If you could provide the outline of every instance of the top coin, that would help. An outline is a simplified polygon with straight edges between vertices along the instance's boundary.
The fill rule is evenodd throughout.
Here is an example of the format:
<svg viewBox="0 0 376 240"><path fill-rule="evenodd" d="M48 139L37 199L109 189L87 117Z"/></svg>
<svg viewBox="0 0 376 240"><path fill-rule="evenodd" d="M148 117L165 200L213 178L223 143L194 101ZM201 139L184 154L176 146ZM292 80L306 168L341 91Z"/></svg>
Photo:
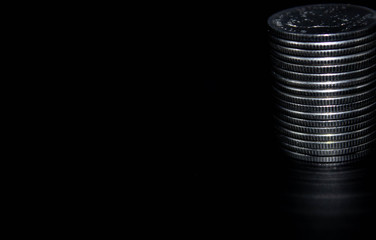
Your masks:
<svg viewBox="0 0 376 240"><path fill-rule="evenodd" d="M332 41L345 40L360 37L375 32L376 28L376 11L365 7L347 4L318 4L314 5L309 5L292 8L273 14L268 20L269 29L272 34L278 37L291 40L300 41Z"/></svg>

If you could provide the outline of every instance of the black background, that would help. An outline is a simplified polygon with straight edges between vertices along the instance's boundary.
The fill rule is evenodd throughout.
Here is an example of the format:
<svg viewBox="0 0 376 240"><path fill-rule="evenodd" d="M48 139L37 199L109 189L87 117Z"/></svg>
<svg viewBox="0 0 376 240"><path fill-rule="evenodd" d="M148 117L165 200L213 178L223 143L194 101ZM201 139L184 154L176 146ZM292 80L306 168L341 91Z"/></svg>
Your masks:
<svg viewBox="0 0 376 240"><path fill-rule="evenodd" d="M353 205L345 200L338 203L339 196L352 196L359 200L366 190L372 200L366 199L367 203L374 201L373 173L375 156L371 156L361 164L344 169L340 167L329 171L339 171L341 178L335 182L342 183L340 195L329 181L324 183L321 195L329 196L327 202L314 200L316 195L302 190L301 178L306 183L318 183L316 176L328 170L315 167L306 168L281 154L273 137L271 105L271 87L272 81L269 75L270 66L266 27L267 18L272 14L283 9L306 4L326 3L322 1L271 1L259 2L255 1L247 3L211 2L193 4L187 7L189 19L184 23L187 30L186 38L187 74L189 81L197 82L199 93L190 99L186 130L187 148L185 152L189 163L190 174L187 197L190 220L190 233L197 234L202 231L209 235L216 234L245 234L249 237L265 238L275 234L285 237L300 239L363 239L373 233L371 226L374 222L374 209L372 204L363 204L363 210L368 214L339 214L329 217L315 210L326 209L314 204L334 203L334 207L346 205L338 211L343 213L345 209L352 209ZM287 202L292 206L298 206L302 201L291 198L298 194L311 203L294 210L284 210ZM347 2L376 9L375 3L364 1ZM299 175L301 167L310 173ZM305 213L310 209L315 212L314 216ZM354 172L357 177L363 181L354 181ZM253 236L257 232L261 232L264 236ZM303 189L310 189L311 184L307 187L303 183ZM314 179L303 179L315 175ZM288 195L289 190L295 194Z"/></svg>

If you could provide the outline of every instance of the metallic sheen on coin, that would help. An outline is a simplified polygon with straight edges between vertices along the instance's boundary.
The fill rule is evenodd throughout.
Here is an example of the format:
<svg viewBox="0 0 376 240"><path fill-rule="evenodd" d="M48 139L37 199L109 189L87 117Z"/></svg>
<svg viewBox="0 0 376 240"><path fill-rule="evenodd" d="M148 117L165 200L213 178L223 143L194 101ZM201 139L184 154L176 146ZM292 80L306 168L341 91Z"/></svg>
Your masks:
<svg viewBox="0 0 376 240"><path fill-rule="evenodd" d="M371 42L358 45L352 47L348 47L336 49L317 50L311 49L302 49L290 47L283 46L276 43L270 42L270 46L276 51L281 53L286 54L293 56L312 57L331 57L349 55L364 52L362 51L367 51L376 47L376 40L372 40Z"/></svg>
<svg viewBox="0 0 376 240"><path fill-rule="evenodd" d="M272 85L272 92L274 107L274 129L280 142L280 146L287 156L304 161L320 164L332 163L341 164L367 156L371 151L376 141L376 11L365 7L347 4L318 4L291 8L274 14L268 20Z"/></svg>
<svg viewBox="0 0 376 240"><path fill-rule="evenodd" d="M292 8L279 12L271 16L268 20L269 29L273 35L281 38L299 41L334 41L350 39L363 36L373 32L376 26L376 12L368 8L346 4L316 4Z"/></svg>

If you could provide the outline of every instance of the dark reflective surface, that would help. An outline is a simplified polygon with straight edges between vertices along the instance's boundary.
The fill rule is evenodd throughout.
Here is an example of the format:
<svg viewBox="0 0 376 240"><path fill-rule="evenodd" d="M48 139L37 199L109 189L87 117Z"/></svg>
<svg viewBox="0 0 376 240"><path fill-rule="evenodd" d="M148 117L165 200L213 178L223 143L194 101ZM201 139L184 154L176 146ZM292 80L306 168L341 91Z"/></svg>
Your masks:
<svg viewBox="0 0 376 240"><path fill-rule="evenodd" d="M375 159L372 155L368 159L341 166L316 166L304 164L298 161L286 158L271 151L270 156L274 155L275 159L269 159L269 163L265 162L268 158L254 158L239 160L230 160L225 163L216 155L217 162L213 162L202 171L196 171L191 184L191 194L188 200L189 212L193 226L190 232L207 231L221 235L225 233L245 235L251 238L262 235L266 239L277 237L293 239L372 239L376 231L375 226L375 204ZM264 160L261 164L258 160Z"/></svg>
<svg viewBox="0 0 376 240"><path fill-rule="evenodd" d="M371 157L354 163L341 166L318 166L308 165L289 159L283 173L284 180L281 184L278 206L278 213L281 221L285 221L283 225L287 233L291 236L301 239L361 239L374 231L373 227L375 214L375 193L374 180L375 170Z"/></svg>

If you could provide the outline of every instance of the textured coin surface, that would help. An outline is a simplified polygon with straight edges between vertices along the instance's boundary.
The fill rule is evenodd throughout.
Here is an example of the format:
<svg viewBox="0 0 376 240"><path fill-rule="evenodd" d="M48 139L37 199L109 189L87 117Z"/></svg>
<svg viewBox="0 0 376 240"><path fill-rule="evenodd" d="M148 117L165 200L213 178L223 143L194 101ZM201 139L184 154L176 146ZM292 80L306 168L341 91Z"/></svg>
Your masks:
<svg viewBox="0 0 376 240"><path fill-rule="evenodd" d="M283 146L288 149L295 152L309 155L314 156L336 156L350 154L357 152L363 151L370 147L373 143L373 141L347 148L333 149L323 149L325 150L319 149L314 149L298 147L283 142Z"/></svg>
<svg viewBox="0 0 376 240"><path fill-rule="evenodd" d="M350 95L330 97L326 96L327 97L322 97L298 96L283 92L276 88L273 88L273 96L278 100L283 100L292 103L307 105L321 106L326 105L338 105L349 104L365 100L374 97L376 94L376 87L365 92L361 92L356 94Z"/></svg>
<svg viewBox="0 0 376 240"><path fill-rule="evenodd" d="M272 48L276 51L285 54L293 56L312 57L332 57L349 55L358 53L370 50L375 48L376 46L376 41L374 40L367 43L362 44L351 47L335 49L320 50L316 50L302 49L283 46L276 43L271 42L269 43Z"/></svg>
<svg viewBox="0 0 376 240"><path fill-rule="evenodd" d="M281 113L279 113L276 117L287 122L298 126L311 127L318 127L322 128L327 127L341 127L360 123L364 121L372 120L373 121L375 120L376 112L375 110L369 112L362 115L344 119L332 120L313 120L305 119L294 117Z"/></svg>
<svg viewBox="0 0 376 240"><path fill-rule="evenodd" d="M277 52L272 52L276 58L285 61L289 63L299 64L310 65L330 65L343 64L355 62L365 60L371 57L375 56L376 49L374 48L369 50L359 53L349 55L332 57L306 57L294 56L281 53Z"/></svg>
<svg viewBox="0 0 376 240"><path fill-rule="evenodd" d="M354 78L345 80L321 81L323 82L315 81L299 80L289 79L280 75L272 70L272 76L279 82L284 85L295 87L302 89L339 89L363 84L372 81L376 81L376 72L373 72L367 75Z"/></svg>
<svg viewBox="0 0 376 240"><path fill-rule="evenodd" d="M277 121L279 125L277 125L296 132L306 133L313 134L330 134L343 133L350 132L362 129L370 126L376 124L374 120L375 119L369 119L362 122L350 125L331 127L309 127L292 124L277 117L275 117L275 121Z"/></svg>
<svg viewBox="0 0 376 240"><path fill-rule="evenodd" d="M375 40L376 38L376 33L372 33L368 35L358 38L348 40L340 41L336 41L314 42L303 42L287 40L276 37L271 35L270 37L270 41L277 44L288 47L301 49L312 50L328 50L352 47L357 46L368 43Z"/></svg>
<svg viewBox="0 0 376 240"><path fill-rule="evenodd" d="M294 103L289 102L279 99L277 99L279 105L288 109L311 113L330 113L339 112L350 111L365 107L375 102L376 97L374 96L373 96L369 98L361 101L344 104L332 105L309 105Z"/></svg>
<svg viewBox="0 0 376 240"><path fill-rule="evenodd" d="M348 72L332 73L305 73L290 71L292 70L283 69L277 66L273 66L273 71L274 71L278 74L289 79L297 80L310 81L316 81L320 82L325 81L336 81L347 80L355 78L364 76L375 72L376 68L376 64L373 65L368 67L353 71Z"/></svg>
<svg viewBox="0 0 376 240"><path fill-rule="evenodd" d="M304 96L323 97L344 96L352 94L357 94L362 93L374 88L376 83L376 81L370 81L370 82L359 85L344 88L334 89L329 88L327 89L304 89L293 87L287 86L278 82L275 82L274 87L284 93L288 93L293 95L296 96Z"/></svg>
<svg viewBox="0 0 376 240"><path fill-rule="evenodd" d="M322 134L312 133L304 133L291 130L288 129L283 127L278 127L277 130L282 134L289 137L296 139L298 139L310 141L322 141L320 142L338 141L349 140L357 138L368 134L375 131L375 127L374 123L373 125L367 126L364 128L349 132L341 133Z"/></svg>
<svg viewBox="0 0 376 240"><path fill-rule="evenodd" d="M284 147L289 150L299 153L314 156L323 157L338 156L342 156L359 152L366 150L374 143L370 142L368 143L367 143L352 147L348 148L335 149L315 150L314 150L307 148L302 148L287 144L284 144Z"/></svg>
<svg viewBox="0 0 376 240"><path fill-rule="evenodd" d="M351 154L335 156L322 157L318 156L314 156L306 154L298 153L294 151L291 151L287 149L284 149L285 153L289 156L300 160L315 163L341 163L348 162L359 159L368 155L371 151L372 150L368 149Z"/></svg>
<svg viewBox="0 0 376 240"><path fill-rule="evenodd" d="M373 31L376 25L376 14L374 10L364 7L346 4L316 4L292 8L279 12L273 15L268 19L268 23L271 33L282 38L300 41L328 41L343 40L363 36Z"/></svg>
<svg viewBox="0 0 376 240"><path fill-rule="evenodd" d="M314 149L334 149L347 148L367 143L373 141L375 137L375 132L372 132L368 134L357 138L349 139L351 140L333 141L310 141L306 140L298 139L284 135L280 135L280 141L284 143L299 147Z"/></svg>
<svg viewBox="0 0 376 240"><path fill-rule="evenodd" d="M272 55L271 58L274 65L279 67L290 71L304 73L318 74L323 73L338 73L349 72L359 70L375 65L376 61L376 56L363 60L349 63L345 64L329 65L318 66L299 64L288 63L277 58Z"/></svg>
<svg viewBox="0 0 376 240"><path fill-rule="evenodd" d="M340 112L334 112L316 113L293 110L292 110L279 105L277 105L277 109L278 109L283 113L286 115L293 117L305 119L310 120L337 120L356 117L367 113L374 110L376 103L371 103L373 104L364 107L353 110Z"/></svg>

